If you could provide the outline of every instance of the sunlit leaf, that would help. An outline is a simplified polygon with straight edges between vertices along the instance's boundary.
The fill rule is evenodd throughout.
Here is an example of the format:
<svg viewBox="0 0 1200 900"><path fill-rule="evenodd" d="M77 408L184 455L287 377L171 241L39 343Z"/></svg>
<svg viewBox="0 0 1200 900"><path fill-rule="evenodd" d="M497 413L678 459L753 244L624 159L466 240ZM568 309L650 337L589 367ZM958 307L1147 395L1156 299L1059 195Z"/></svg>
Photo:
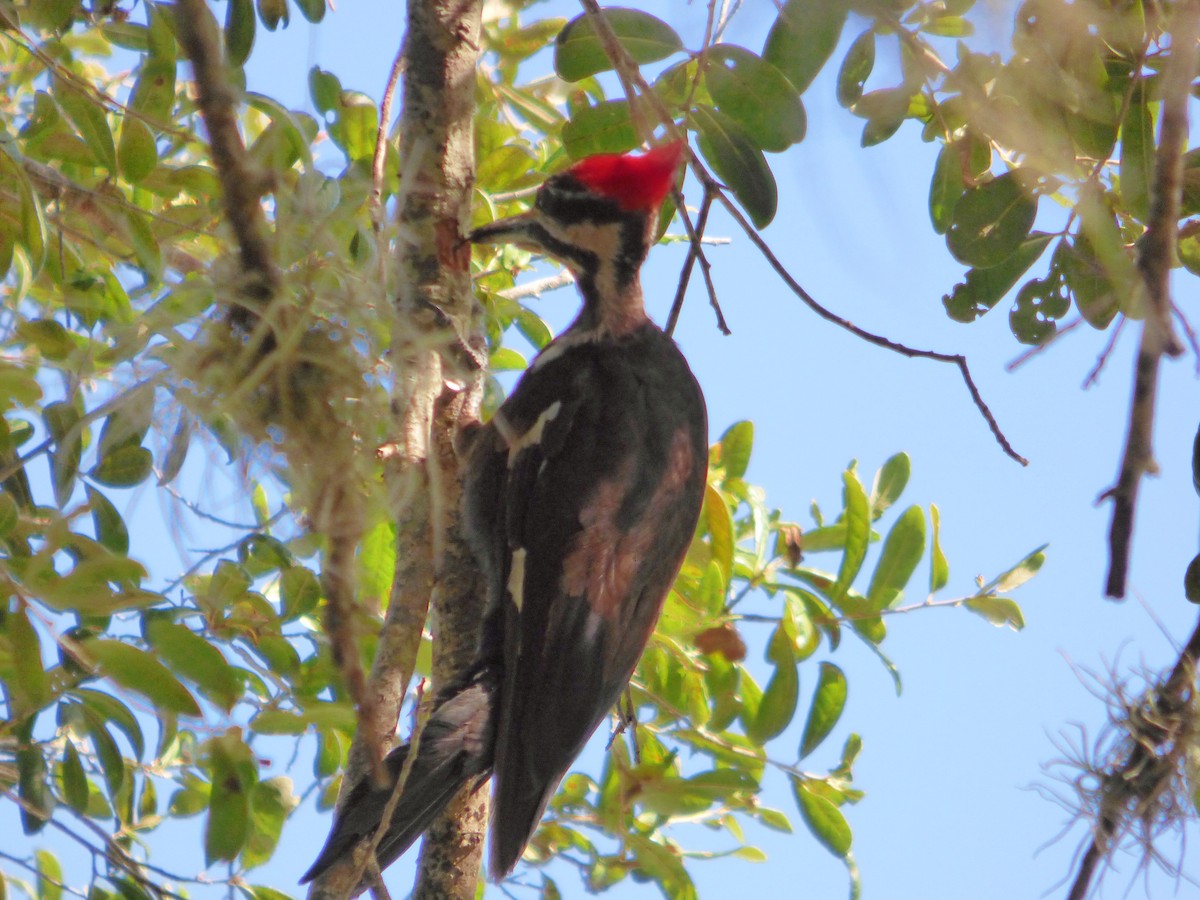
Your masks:
<svg viewBox="0 0 1200 900"><path fill-rule="evenodd" d="M699 135L698 147L719 178L730 188L756 228L765 228L774 218L778 202L776 182L762 152L751 142L737 122L717 109L699 103L691 113Z"/></svg>
<svg viewBox="0 0 1200 900"><path fill-rule="evenodd" d="M200 716L200 710L194 698L165 666L148 653L124 642L109 639L92 638L81 641L81 646L88 657L96 662L101 673L126 689L142 694L156 706L184 715Z"/></svg>
<svg viewBox="0 0 1200 900"><path fill-rule="evenodd" d="M643 64L663 59L683 48L680 38L668 24L650 14L633 9L610 7L603 10L603 15L623 48L635 62ZM554 62L555 70L564 81L575 82L613 67L588 15L584 13L570 21L558 35L555 45Z"/></svg>
<svg viewBox="0 0 1200 900"><path fill-rule="evenodd" d="M827 0L821 3L808 0L786 0L768 34L762 56L782 71L799 94L803 93L830 57L837 44L848 13L848 4L842 0Z"/></svg>

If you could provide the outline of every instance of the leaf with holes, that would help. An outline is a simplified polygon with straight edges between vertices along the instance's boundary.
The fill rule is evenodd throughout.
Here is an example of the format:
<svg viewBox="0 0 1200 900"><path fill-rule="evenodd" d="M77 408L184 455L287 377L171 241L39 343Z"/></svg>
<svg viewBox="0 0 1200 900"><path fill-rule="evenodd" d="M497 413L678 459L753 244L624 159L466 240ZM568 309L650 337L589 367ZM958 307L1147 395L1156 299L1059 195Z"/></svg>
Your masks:
<svg viewBox="0 0 1200 900"><path fill-rule="evenodd" d="M942 302L950 318L955 321L969 323L981 317L993 308L1013 287L1020 278L1040 257L1053 236L1042 233L1034 233L1020 245L1016 252L1001 264L987 268L972 268L967 274L964 281L954 286L950 294L944 295Z"/></svg>
<svg viewBox="0 0 1200 900"><path fill-rule="evenodd" d="M1020 342L1030 345L1041 345L1050 340L1057 331L1057 320L1066 315L1070 308L1070 296L1060 271L1056 268L1044 279L1034 279L1025 284L1018 293L1009 316L1010 329Z"/></svg>
<svg viewBox="0 0 1200 900"><path fill-rule="evenodd" d="M642 64L661 60L682 49L682 41L673 29L661 19L639 10L613 7L603 10L603 15L623 48L636 63ZM613 68L589 16L584 14L570 21L559 34L555 42L554 67L559 77L568 82L575 82Z"/></svg>
<svg viewBox="0 0 1200 900"><path fill-rule="evenodd" d="M692 112L693 121L699 134L698 145L701 152L718 176L733 192L738 201L746 211L756 228L765 228L774 218L777 208L777 188L775 180L762 152L745 134L735 120L716 109L698 104Z"/></svg>

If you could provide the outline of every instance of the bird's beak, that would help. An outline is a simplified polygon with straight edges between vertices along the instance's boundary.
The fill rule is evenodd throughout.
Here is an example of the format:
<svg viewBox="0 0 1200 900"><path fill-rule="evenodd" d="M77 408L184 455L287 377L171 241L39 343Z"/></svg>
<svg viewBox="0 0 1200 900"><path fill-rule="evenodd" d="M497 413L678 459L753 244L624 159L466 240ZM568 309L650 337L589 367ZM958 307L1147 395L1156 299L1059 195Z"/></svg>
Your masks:
<svg viewBox="0 0 1200 900"><path fill-rule="evenodd" d="M543 249L536 236L534 226L538 221L536 213L531 210L524 213L495 221L472 231L467 236L467 240L472 243L495 244L511 243L533 250Z"/></svg>

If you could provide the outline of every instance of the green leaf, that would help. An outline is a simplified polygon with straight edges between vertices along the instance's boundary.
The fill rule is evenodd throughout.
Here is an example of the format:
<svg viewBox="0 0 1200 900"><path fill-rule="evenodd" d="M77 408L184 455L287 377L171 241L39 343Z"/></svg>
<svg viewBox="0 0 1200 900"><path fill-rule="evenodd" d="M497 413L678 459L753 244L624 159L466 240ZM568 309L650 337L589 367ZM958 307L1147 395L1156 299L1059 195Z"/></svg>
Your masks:
<svg viewBox="0 0 1200 900"><path fill-rule="evenodd" d="M804 728L800 749L801 758L805 757L824 741L840 719L846 703L848 688L846 677L840 668L832 663L822 662L820 666L820 674L812 705Z"/></svg>
<svg viewBox="0 0 1200 900"><path fill-rule="evenodd" d="M341 82L335 74L324 70L317 66L313 66L309 72L309 91L315 109L322 114L336 111L338 99L342 91Z"/></svg>
<svg viewBox="0 0 1200 900"><path fill-rule="evenodd" d="M294 566L284 570L281 576L280 585L283 619L290 620L309 614L316 608L321 596L321 586L315 574L310 570L302 566Z"/></svg>
<svg viewBox="0 0 1200 900"><path fill-rule="evenodd" d="M784 731L790 723L794 714L798 696L799 680L792 642L781 625L777 626L768 645L767 656L774 663L775 668L751 721L747 723L746 736L755 743L761 745Z"/></svg>
<svg viewBox="0 0 1200 900"><path fill-rule="evenodd" d="M1108 202L1109 198L1096 189L1085 186L1080 192L1077 208L1081 224L1080 231L1073 242L1067 245L1062 268L1077 308L1086 321L1094 328L1106 329L1119 310L1132 311L1141 292L1142 281L1135 265L1132 251L1127 248L1116 217Z"/></svg>
<svg viewBox="0 0 1200 900"><path fill-rule="evenodd" d="M733 562L735 543L733 518L721 492L710 484L706 489L702 513L703 520L707 526L710 537L712 550L712 558L720 567L722 575L727 585L733 574Z"/></svg>
<svg viewBox="0 0 1200 900"><path fill-rule="evenodd" d="M942 15L933 18L924 24L920 30L930 35L946 37L966 37L974 34L973 25L969 20L957 15Z"/></svg>
<svg viewBox="0 0 1200 900"><path fill-rule="evenodd" d="M902 452L894 455L887 460L876 474L873 484L870 498L871 520L876 521L887 511L900 496L907 485L911 474L911 459L906 453Z"/></svg>
<svg viewBox="0 0 1200 900"><path fill-rule="evenodd" d="M740 421L730 426L719 439L720 453L720 462L728 479L744 479L749 463L754 439L754 424L749 421Z"/></svg>
<svg viewBox="0 0 1200 900"><path fill-rule="evenodd" d="M948 248L957 260L967 265L982 268L999 265L1013 256L1029 236L1037 212L1037 200L1021 187L1016 171L1011 171L965 192L956 204L952 223L946 235Z"/></svg>
<svg viewBox="0 0 1200 900"><path fill-rule="evenodd" d="M17 502L6 489L0 493L0 539L7 537L20 522L20 508Z"/></svg>
<svg viewBox="0 0 1200 900"><path fill-rule="evenodd" d="M48 850L38 849L35 853L37 875L38 895L39 900L61 900L63 892L63 875L61 866L57 858Z"/></svg>
<svg viewBox="0 0 1200 900"><path fill-rule="evenodd" d="M914 93L907 87L900 87L875 90L863 95L853 106L854 115L867 119L860 143L863 148L878 145L893 136L909 115L910 103Z"/></svg>
<svg viewBox="0 0 1200 900"><path fill-rule="evenodd" d="M92 153L109 171L115 174L118 168L115 144L102 101L93 90L69 80L55 73L51 82L51 92L55 99L74 125Z"/></svg>
<svg viewBox="0 0 1200 900"><path fill-rule="evenodd" d="M153 135L147 126L140 120L128 115L122 119L121 132L117 152L122 174L132 183L140 182L156 168L158 161L157 146Z"/></svg>
<svg viewBox="0 0 1200 900"><path fill-rule="evenodd" d="M775 66L747 50L732 44L721 43L709 48L706 55L709 64L705 71L705 81L712 99L720 110L738 122L748 137L761 149L772 152L781 152L804 138L806 129L806 114L802 103L791 83Z"/></svg>
<svg viewBox="0 0 1200 900"><path fill-rule="evenodd" d="M605 102L577 110L562 128L562 147L573 160L600 153L622 153L638 147L640 140L632 120L628 103L622 100Z"/></svg>
<svg viewBox="0 0 1200 900"><path fill-rule="evenodd" d="M281 22L286 28L290 21L290 15L286 0L257 0L257 5L260 18L269 31L275 31Z"/></svg>
<svg viewBox="0 0 1200 900"><path fill-rule="evenodd" d="M932 526L931 557L930 591L931 595L945 587L949 579L949 568L947 560L940 544L940 511L936 504L930 503L930 511Z"/></svg>
<svg viewBox="0 0 1200 900"><path fill-rule="evenodd" d="M225 34L226 57L229 65L235 68L242 68L249 56L254 42L256 29L256 18L252 0L229 0L226 11Z"/></svg>
<svg viewBox="0 0 1200 900"><path fill-rule="evenodd" d="M152 473L153 461L150 451L140 446L125 445L104 456L91 473L91 477L102 484L112 487L131 487L141 483Z"/></svg>
<svg viewBox="0 0 1200 900"><path fill-rule="evenodd" d="M840 603L860 570L865 559L870 536L870 505L866 492L852 467L843 473L844 488L843 492L844 520L847 529L845 549L839 569L838 578L828 594L834 603Z"/></svg>
<svg viewBox="0 0 1200 900"><path fill-rule="evenodd" d="M86 709L96 716L101 723L107 722L112 724L125 735L133 748L136 758L140 760L145 754L144 736L137 720L127 706L111 694L89 689L76 689L72 693L83 702Z"/></svg>
<svg viewBox="0 0 1200 900"><path fill-rule="evenodd" d="M283 776L278 776L254 785L251 795L251 828L241 858L243 866L248 869L261 865L270 860L276 849L285 820L299 802L294 793L291 779Z"/></svg>
<svg viewBox="0 0 1200 900"><path fill-rule="evenodd" d="M994 596L977 596L967 600L965 604L967 609L983 617L992 624L1000 627L1007 626L1016 631L1022 630L1025 624L1022 612L1018 604L1009 598Z"/></svg>
<svg viewBox="0 0 1200 900"><path fill-rule="evenodd" d="M19 700L18 706L20 716L28 715L42 708L49 699L48 684L42 658L41 640L29 619L27 607L21 602L15 611L7 614L5 623L10 646L12 671L16 678L7 688L11 700Z"/></svg>
<svg viewBox="0 0 1200 900"><path fill-rule="evenodd" d="M156 707L179 714L197 717L201 715L200 709L192 695L163 664L146 652L123 642L109 639L89 638L80 643L87 656L96 662L100 673L127 689L143 695Z"/></svg>
<svg viewBox="0 0 1200 900"><path fill-rule="evenodd" d="M88 485L86 491L94 528L98 542L112 552L120 556L127 555L129 547L129 534L122 517L110 501L102 494Z"/></svg>
<svg viewBox="0 0 1200 900"><path fill-rule="evenodd" d="M958 142L950 142L943 145L936 162L930 189L929 206L934 232L944 235L951 225L955 206L965 190L962 161L962 145Z"/></svg>
<svg viewBox="0 0 1200 900"><path fill-rule="evenodd" d="M875 35L873 29L868 29L859 35L848 50L839 72L836 91L838 103L846 108L853 106L862 96L864 86L873 70L875 59Z"/></svg>
<svg viewBox="0 0 1200 900"><path fill-rule="evenodd" d="M1119 171L1121 196L1125 206L1135 218L1144 223L1149 219L1150 194L1153 177L1155 148L1154 129L1154 117L1149 107L1145 89L1139 86L1133 90L1128 109L1121 126L1121 157Z"/></svg>
<svg viewBox="0 0 1200 900"><path fill-rule="evenodd" d="M603 10L603 15L622 46L635 62L642 64L661 60L682 49L682 40L668 24L650 14L633 9L611 7ZM554 67L559 77L568 82L576 82L614 67L604 51L589 15L583 14L570 21L559 34L555 42Z"/></svg>
<svg viewBox="0 0 1200 900"><path fill-rule="evenodd" d="M254 754L241 738L240 730L235 728L208 742L208 763L211 770L212 791L209 800L209 813L205 827L205 858L208 865L218 860L234 860L242 850L250 834L251 822L251 794L257 781L257 769Z"/></svg>
<svg viewBox="0 0 1200 900"><path fill-rule="evenodd" d="M922 508L915 505L908 508L893 525L886 539L867 592L868 603L873 610L881 610L889 608L897 602L924 553L925 541L925 517Z"/></svg>
<svg viewBox="0 0 1200 900"><path fill-rule="evenodd" d="M842 0L787 0L769 31L762 56L783 72L799 94L803 93L832 54L837 44L848 13L848 4Z"/></svg>
<svg viewBox="0 0 1200 900"><path fill-rule="evenodd" d="M1059 265L1052 265L1050 274L1044 279L1033 279L1022 286L1015 299L1009 315L1010 329L1020 342L1032 345L1045 344L1057 331L1057 321L1067 314L1070 308L1070 296Z"/></svg>
<svg viewBox="0 0 1200 900"><path fill-rule="evenodd" d="M76 346L71 333L58 322L52 319L34 319L20 322L16 329L17 337L24 343L34 345L44 358L54 361L61 361L67 358Z"/></svg>
<svg viewBox="0 0 1200 900"><path fill-rule="evenodd" d="M18 774L18 795L21 799L20 816L24 833L30 835L40 832L50 818L55 806L55 800L47 785L46 761L40 746L31 743L28 731L33 726L33 716L17 729L18 736L24 739L16 751Z"/></svg>
<svg viewBox="0 0 1200 900"><path fill-rule="evenodd" d="M40 272L45 260L46 242L46 225L43 210L28 178L19 162L9 154L7 142L0 142L0 171L6 184L14 186L20 198L20 238L25 249L28 262L34 276ZM3 268L7 271L11 261L12 247L4 236L7 232L0 228L0 239L6 248L4 254L8 259ZM47 99L47 103L52 107L53 103ZM39 99L45 95L39 94Z"/></svg>
<svg viewBox="0 0 1200 900"><path fill-rule="evenodd" d="M86 815L88 806L89 790L89 783L76 749L71 741L67 739L65 743L62 764L62 779L63 793L68 805L78 813Z"/></svg>
<svg viewBox="0 0 1200 900"><path fill-rule="evenodd" d="M1045 550L1048 545L1044 544L1029 554L1017 564L997 577L980 591L980 595L990 592L1001 593L1008 593L1030 580L1040 569L1045 561Z"/></svg>
<svg viewBox="0 0 1200 900"><path fill-rule="evenodd" d="M1195 604L1200 604L1200 554L1197 554L1189 564L1185 572L1184 583L1185 596L1188 601Z"/></svg>
<svg viewBox="0 0 1200 900"><path fill-rule="evenodd" d="M698 147L716 174L733 192L739 203L746 211L756 228L765 228L774 218L777 207L777 189L775 180L762 152L750 141L736 121L718 110L698 103L691 114L698 133Z"/></svg>
<svg viewBox="0 0 1200 900"><path fill-rule="evenodd" d="M991 310L1012 288L1021 277L1040 257L1053 236L1049 234L1033 233L1004 263L988 268L973 268L968 272L964 281L956 285L950 294L944 296L942 301L949 317L955 321L969 323Z"/></svg>
<svg viewBox="0 0 1200 900"><path fill-rule="evenodd" d="M322 21L326 12L327 0L294 0L294 1L304 17L311 23L317 24Z"/></svg>
<svg viewBox="0 0 1200 900"><path fill-rule="evenodd" d="M369 160L373 158L378 127L378 111L374 102L369 96L355 91L342 91L338 98L335 121L328 128L329 136L339 148L343 150L351 161Z"/></svg>
<svg viewBox="0 0 1200 900"><path fill-rule="evenodd" d="M819 842L834 855L842 858L846 857L851 848L853 835L848 822L834 803L814 790L810 780L792 776L791 781L801 816Z"/></svg>
<svg viewBox="0 0 1200 900"><path fill-rule="evenodd" d="M43 419L52 438L56 442L51 460L52 476L56 502L62 508L70 498L82 453L82 430L76 427L81 417L77 404L59 401L46 405L43 409Z"/></svg>
<svg viewBox="0 0 1200 900"><path fill-rule="evenodd" d="M236 669L229 664L221 652L203 637L186 627L163 616L156 615L145 619L145 636L164 661L177 672L195 684L206 697L227 713L243 694L243 685Z"/></svg>

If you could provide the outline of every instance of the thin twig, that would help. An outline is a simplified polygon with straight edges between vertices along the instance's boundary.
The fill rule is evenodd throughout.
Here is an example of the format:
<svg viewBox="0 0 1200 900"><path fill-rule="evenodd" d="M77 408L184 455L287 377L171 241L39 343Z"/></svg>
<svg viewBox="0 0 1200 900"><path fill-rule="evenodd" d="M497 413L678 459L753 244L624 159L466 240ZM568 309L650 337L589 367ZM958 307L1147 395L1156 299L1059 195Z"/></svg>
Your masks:
<svg viewBox="0 0 1200 900"><path fill-rule="evenodd" d="M820 317L844 329L867 342L910 358L923 358L955 365L959 370L974 403L987 423L995 438L1006 454L1023 466L1028 465L1028 460L1016 452L999 426L994 416L979 392L964 356L960 354L950 354L937 351L916 349L865 330L829 310L817 302L794 279L754 228L730 200L722 194L717 194L718 198L743 229L767 261L793 293Z"/></svg>
<svg viewBox="0 0 1200 900"><path fill-rule="evenodd" d="M1188 342L1193 354L1196 358L1196 372L1200 375L1200 341L1198 341L1196 333L1189 321L1177 304L1172 303L1172 308L1173 312L1186 336Z"/></svg>
<svg viewBox="0 0 1200 900"><path fill-rule="evenodd" d="M387 142L395 90L405 66L406 54L403 40L392 64L381 102L380 115L372 164L371 216L374 229L378 235L384 225L382 198L387 152Z"/></svg>
<svg viewBox="0 0 1200 900"><path fill-rule="evenodd" d="M699 259L709 287L711 300L718 317L718 326L726 335L730 333L716 302L715 293L711 286L711 276L709 272L709 265L704 257L701 245L712 203L712 193L706 191L700 209L695 228L696 239L690 241L689 251L681 273L677 289L664 330L669 335L673 334L679 317L695 262Z"/></svg>
<svg viewBox="0 0 1200 900"><path fill-rule="evenodd" d="M1109 534L1109 568L1106 586L1106 596L1119 599L1125 597L1137 496L1143 476L1155 470L1152 447L1159 365L1163 355L1180 356L1184 350L1171 325L1170 270L1174 261L1182 187L1182 157L1187 143L1189 90L1197 68L1196 44L1200 37L1200 0L1192 0L1175 6L1170 48L1162 79L1162 113L1150 214L1137 263L1145 286L1146 307L1134 377L1134 386L1125 447L1117 482L1104 496L1114 501Z"/></svg>
<svg viewBox="0 0 1200 900"><path fill-rule="evenodd" d="M720 185L689 147L687 153L692 170L707 192L711 191L735 220L787 286L807 305L821 317L866 341L910 358L924 358L952 364L958 367L972 399L1005 453L1023 466L1029 461L1016 452L1005 436L977 388L964 355L915 349L864 330L817 303L799 284L776 257L759 233L727 196ZM636 84L642 89L644 99L653 106L669 135L680 140L685 136L673 120L663 100L647 84L636 64L625 51L606 20L602 16L594 15L593 23L602 47L622 79L622 83L628 82ZM586 11L599 13L596 0L579 0ZM695 240L694 232L689 226L689 237Z"/></svg>
<svg viewBox="0 0 1200 900"><path fill-rule="evenodd" d="M246 280L240 291L244 296L259 303L269 299L279 290L281 280L271 252L265 215L261 206L261 198L270 188L270 180L251 164L239 131L235 110L235 95L225 75L218 30L214 19L203 0L181 0L176 4L180 39L192 64L197 93L197 101L207 129L213 162L222 186L227 218L235 233L242 270ZM256 317L251 310L236 305L231 312L231 319L241 327L251 327Z"/></svg>
<svg viewBox="0 0 1200 900"><path fill-rule="evenodd" d="M1109 359L1122 330L1127 320L1122 316L1110 334L1105 346L1099 355L1095 364L1082 384L1082 389L1087 389L1097 382L1100 374Z"/></svg>
<svg viewBox="0 0 1200 900"><path fill-rule="evenodd" d="M564 287L574 283L574 277L569 269L564 268L554 275L519 285L497 292L499 296L511 300L520 300L530 297L540 297L543 293Z"/></svg>
<svg viewBox="0 0 1200 900"><path fill-rule="evenodd" d="M1024 351L1005 365L1005 371L1012 373L1022 366L1051 347L1062 337L1080 325L1083 321L1082 317L1077 317L1060 328L1056 329L1055 333L1047 340Z"/></svg>

